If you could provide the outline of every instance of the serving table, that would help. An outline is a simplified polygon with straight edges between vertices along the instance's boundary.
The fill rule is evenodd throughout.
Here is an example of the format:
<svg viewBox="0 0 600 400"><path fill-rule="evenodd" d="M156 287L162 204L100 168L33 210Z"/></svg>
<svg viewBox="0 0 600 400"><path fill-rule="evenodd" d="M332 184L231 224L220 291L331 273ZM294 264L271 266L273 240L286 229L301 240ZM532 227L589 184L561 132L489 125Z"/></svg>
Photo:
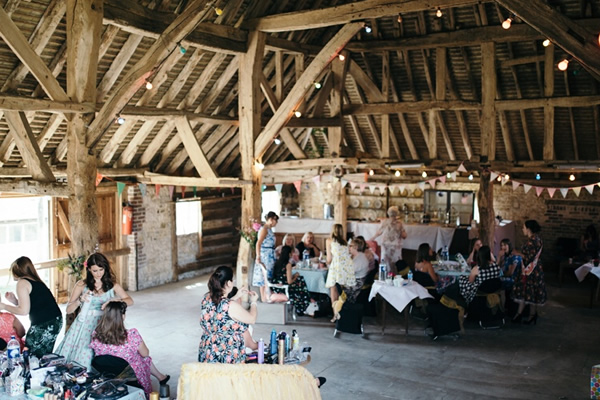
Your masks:
<svg viewBox="0 0 600 400"><path fill-rule="evenodd" d="M422 299L433 298L425 288L416 282L409 282L405 285L397 286L391 285L381 281L375 281L372 286L369 297L369 302L378 294L383 298L381 315L382 331L381 331L384 336L386 314L385 316L386 303L390 303L393 307L401 313L404 312L405 320L405 332L408 336L408 310L406 307L412 300L418 297Z"/></svg>

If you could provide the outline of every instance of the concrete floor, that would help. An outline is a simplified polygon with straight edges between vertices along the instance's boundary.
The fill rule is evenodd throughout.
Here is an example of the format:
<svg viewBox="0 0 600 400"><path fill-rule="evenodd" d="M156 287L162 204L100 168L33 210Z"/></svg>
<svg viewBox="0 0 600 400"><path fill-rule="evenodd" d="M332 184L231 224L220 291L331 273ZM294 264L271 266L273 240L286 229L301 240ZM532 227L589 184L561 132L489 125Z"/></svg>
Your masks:
<svg viewBox="0 0 600 400"><path fill-rule="evenodd" d="M293 325L279 326L260 324L255 325L254 338L268 338L271 329L290 331L297 328L302 341L308 341L312 347L312 361L306 368L316 376L325 376L328 380L321 391L323 399L462 399L589 399L590 370L593 365L600 364L600 348L597 343L600 330L600 305L597 301L594 308L589 309L589 283L578 284L573 277L560 288L552 282L553 275L549 274L549 301L542 310L537 326L507 324L503 329L485 331L470 322L465 323L466 334L458 339L443 337L434 342L423 334L423 322L411 320L409 335L405 336L400 315L389 306L385 337L381 335L375 319L364 319L367 338L343 333L337 338L333 338L333 326L324 319L318 320L307 319ZM130 294L136 303L128 312L127 326L139 329L158 368L171 376L171 393L174 398L181 364L196 361L198 344L201 334L198 322L200 299L207 290L205 276Z"/></svg>

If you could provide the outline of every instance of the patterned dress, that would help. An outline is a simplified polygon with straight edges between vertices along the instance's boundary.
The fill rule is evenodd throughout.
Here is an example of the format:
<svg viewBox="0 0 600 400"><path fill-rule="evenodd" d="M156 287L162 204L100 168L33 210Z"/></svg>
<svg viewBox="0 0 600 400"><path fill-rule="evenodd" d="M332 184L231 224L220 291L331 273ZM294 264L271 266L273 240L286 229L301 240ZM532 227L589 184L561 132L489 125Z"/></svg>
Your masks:
<svg viewBox="0 0 600 400"><path fill-rule="evenodd" d="M13 334L18 342L19 342L21 351L23 350L24 344L22 339L17 333L14 328L13 324L16 317L12 314L7 312L0 312L0 338L4 340L8 343L8 342Z"/></svg>
<svg viewBox="0 0 600 400"><path fill-rule="evenodd" d="M395 265L397 261L402 259L402 231L404 230L402 225L399 221L388 218L381 223L382 238L381 242L382 254L382 259L387 263L388 267L395 271L396 267Z"/></svg>
<svg viewBox="0 0 600 400"><path fill-rule="evenodd" d="M152 361L151 357L144 357L138 352L138 348L143 341L141 336L136 328L127 330L127 340L124 344L116 345L102 343L94 338L89 345L89 348L94 351L96 355L110 355L121 358L127 361L132 368L138 381L141 385L145 393L148 394L152 392L151 375L151 369Z"/></svg>
<svg viewBox="0 0 600 400"><path fill-rule="evenodd" d="M92 335L103 313L100 306L113 297L114 297L114 289L110 289L109 291L100 295L94 295L90 296L90 301L82 305L79 314L65 335L64 339L58 347L56 353L66 357L67 362L77 362L89 370L91 367L91 362L94 354L90 346ZM82 294L88 293L89 289L85 287Z"/></svg>
<svg viewBox="0 0 600 400"><path fill-rule="evenodd" d="M519 278L521 274L521 269L522 257L519 255L512 255L512 254L504 258L504 262L502 266L502 274L501 279L503 283L503 289L508 290L512 289L514 285L515 280ZM514 264L515 266L512 275L508 275L509 270Z"/></svg>
<svg viewBox="0 0 600 400"><path fill-rule="evenodd" d="M266 267L268 279L270 280L272 279L273 269L276 259L275 254L275 235L271 229L264 227L260 229L267 229L267 234L265 238L261 244L260 251L260 257L262 264ZM252 284L254 286L260 287L265 285L263 274L261 268L255 265Z"/></svg>
<svg viewBox="0 0 600 400"><path fill-rule="evenodd" d="M463 276L458 277L460 293L468 305L476 295L479 287L484 281L491 279L498 278L500 275L500 268L496 263L491 263L488 267L484 269L480 268L480 272L475 278L473 282L469 282L469 276Z"/></svg>
<svg viewBox="0 0 600 400"><path fill-rule="evenodd" d="M201 310L200 325L203 331L199 346L198 361L210 363L244 363L246 358L244 339L243 334L248 328L248 324L242 323L231 318L228 312L229 308L230 299L222 298L218 305L211 300L209 293L203 299L201 303Z"/></svg>
<svg viewBox="0 0 600 400"><path fill-rule="evenodd" d="M332 260L328 269L328 273L325 286L328 288L332 287L337 283L343 286L354 286L356 282L352 258L351 258L348 247L347 245L342 245L331 239L331 250Z"/></svg>
<svg viewBox="0 0 600 400"><path fill-rule="evenodd" d="M303 315L310 302L310 297L305 280L302 276L298 276L294 282L289 286L288 290L292 303L297 314ZM273 283L282 284L287 284L287 278L286 269L281 269L273 278ZM278 293L284 293L284 289L271 288Z"/></svg>
<svg viewBox="0 0 600 400"><path fill-rule="evenodd" d="M547 301L547 296L541 257L534 269L528 276L521 274L516 279L513 290L512 297L515 302L528 304L543 305ZM543 243L539 236L535 234L531 237L522 245L523 263L525 269L535 258L538 252L542 249Z"/></svg>

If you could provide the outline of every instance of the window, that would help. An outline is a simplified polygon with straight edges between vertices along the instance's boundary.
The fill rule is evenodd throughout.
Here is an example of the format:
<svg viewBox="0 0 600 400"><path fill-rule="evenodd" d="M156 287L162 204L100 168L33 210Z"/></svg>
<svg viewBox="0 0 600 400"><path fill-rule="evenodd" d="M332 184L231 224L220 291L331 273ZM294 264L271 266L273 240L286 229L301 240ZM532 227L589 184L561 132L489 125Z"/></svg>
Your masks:
<svg viewBox="0 0 600 400"><path fill-rule="evenodd" d="M261 213L262 220L266 220L265 216L268 212L272 211L279 215L281 214L281 206L280 193L275 190L270 191L263 191L262 194L262 215Z"/></svg>
<svg viewBox="0 0 600 400"><path fill-rule="evenodd" d="M200 232L202 222L201 205L201 201L185 201L181 202L176 202L176 235L185 235Z"/></svg>

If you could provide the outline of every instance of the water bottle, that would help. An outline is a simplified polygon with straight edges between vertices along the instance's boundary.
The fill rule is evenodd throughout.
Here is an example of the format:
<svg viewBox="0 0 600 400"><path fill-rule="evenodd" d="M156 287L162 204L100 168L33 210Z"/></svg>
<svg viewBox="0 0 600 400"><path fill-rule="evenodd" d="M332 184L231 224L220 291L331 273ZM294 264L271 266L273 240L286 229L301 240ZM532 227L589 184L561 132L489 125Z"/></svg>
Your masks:
<svg viewBox="0 0 600 400"><path fill-rule="evenodd" d="M387 265L383 260L379 265L379 280L381 281L385 281L387 272Z"/></svg>
<svg viewBox="0 0 600 400"><path fill-rule="evenodd" d="M9 368L13 369L17 365L20 360L21 355L20 352L20 345L15 336L16 335L12 335L7 345L7 350L8 364Z"/></svg>
<svg viewBox="0 0 600 400"><path fill-rule="evenodd" d="M310 265L310 254L309 250L305 249L303 252L302 257L303 255L303 262L305 267L309 267Z"/></svg>
<svg viewBox="0 0 600 400"><path fill-rule="evenodd" d="M258 353L257 358L258 364L263 364L264 362L264 340L261 338L260 337L258 344Z"/></svg>
<svg viewBox="0 0 600 400"><path fill-rule="evenodd" d="M271 333L270 344L270 354L273 355L277 353L277 334L275 329L273 329Z"/></svg>
<svg viewBox="0 0 600 400"><path fill-rule="evenodd" d="M443 255L444 261L448 262L449 260L449 253L448 246L444 246L443 249Z"/></svg>
<svg viewBox="0 0 600 400"><path fill-rule="evenodd" d="M298 351L299 349L299 337L296 330L293 330L292 333L292 348L294 351Z"/></svg>
<svg viewBox="0 0 600 400"><path fill-rule="evenodd" d="M409 269L409 273L408 271L407 277L409 284L411 284L413 280L413 274L412 270Z"/></svg>

